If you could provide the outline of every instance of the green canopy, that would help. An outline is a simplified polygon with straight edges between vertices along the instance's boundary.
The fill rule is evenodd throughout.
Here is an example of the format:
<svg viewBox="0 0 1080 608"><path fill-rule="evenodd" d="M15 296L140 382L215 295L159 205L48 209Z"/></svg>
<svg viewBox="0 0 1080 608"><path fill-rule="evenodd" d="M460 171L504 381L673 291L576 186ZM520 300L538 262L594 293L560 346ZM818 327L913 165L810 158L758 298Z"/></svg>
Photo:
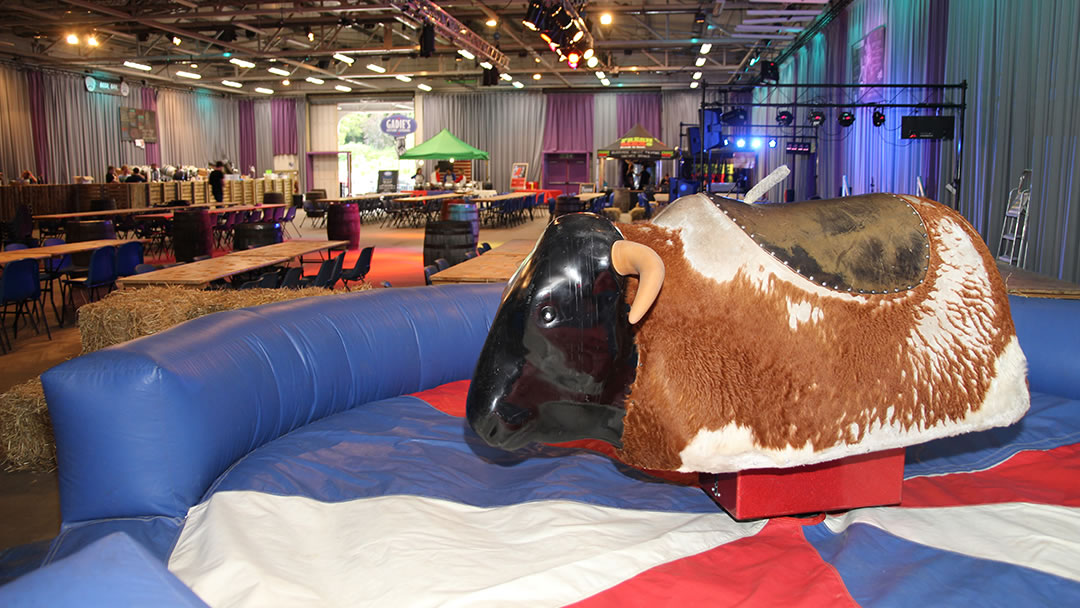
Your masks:
<svg viewBox="0 0 1080 608"><path fill-rule="evenodd" d="M402 153L399 158L404 160L413 159L423 160L438 159L471 160L489 160L488 153L473 147L456 137L448 129L443 129L438 134L424 142Z"/></svg>

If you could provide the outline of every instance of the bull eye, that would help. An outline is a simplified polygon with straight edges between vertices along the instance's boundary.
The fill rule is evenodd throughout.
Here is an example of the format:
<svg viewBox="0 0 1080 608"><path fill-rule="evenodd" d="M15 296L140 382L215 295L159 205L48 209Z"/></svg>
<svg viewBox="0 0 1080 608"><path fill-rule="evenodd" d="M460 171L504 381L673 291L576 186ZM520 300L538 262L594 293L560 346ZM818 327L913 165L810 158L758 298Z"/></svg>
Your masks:
<svg viewBox="0 0 1080 608"><path fill-rule="evenodd" d="M539 317L542 322L546 324L553 323L557 318L557 313L555 307L548 305L542 307L539 312Z"/></svg>

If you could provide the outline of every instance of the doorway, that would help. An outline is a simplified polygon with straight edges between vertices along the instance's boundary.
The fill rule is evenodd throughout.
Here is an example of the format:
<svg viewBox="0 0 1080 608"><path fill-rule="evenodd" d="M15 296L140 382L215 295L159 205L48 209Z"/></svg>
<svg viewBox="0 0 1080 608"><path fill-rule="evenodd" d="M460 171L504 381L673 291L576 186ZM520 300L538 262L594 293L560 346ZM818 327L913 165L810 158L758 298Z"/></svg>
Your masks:
<svg viewBox="0 0 1080 608"><path fill-rule="evenodd" d="M580 183L589 182L588 153L548 153L544 157L543 188L548 189L554 189L562 191L565 195L577 195Z"/></svg>

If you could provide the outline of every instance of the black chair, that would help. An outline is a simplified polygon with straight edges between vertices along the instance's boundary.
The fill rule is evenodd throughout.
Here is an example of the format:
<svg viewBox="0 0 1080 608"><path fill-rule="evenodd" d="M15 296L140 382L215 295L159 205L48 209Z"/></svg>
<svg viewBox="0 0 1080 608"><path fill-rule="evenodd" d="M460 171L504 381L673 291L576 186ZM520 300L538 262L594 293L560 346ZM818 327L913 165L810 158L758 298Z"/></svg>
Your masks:
<svg viewBox="0 0 1080 608"><path fill-rule="evenodd" d="M300 281L300 287L327 287L328 283L334 272L337 263L337 258L332 258L323 261L317 274L313 276L304 277ZM342 252L341 256L345 255Z"/></svg>
<svg viewBox="0 0 1080 608"><path fill-rule="evenodd" d="M41 291L38 261L29 257L13 261L5 265L3 273L0 278L0 331L4 335L3 339L7 341L6 326L8 307L14 304L13 338L17 338L19 320L24 314L28 317L36 333L40 333L36 320L39 316L51 341L51 335L40 299Z"/></svg>
<svg viewBox="0 0 1080 608"><path fill-rule="evenodd" d="M440 271L448 269L451 265L447 259L443 258L439 258L434 261L435 266L439 269L437 270Z"/></svg>
<svg viewBox="0 0 1080 608"><path fill-rule="evenodd" d="M488 242L483 242L480 247L483 251L484 252L488 251L493 248L491 246Z"/></svg>
<svg viewBox="0 0 1080 608"><path fill-rule="evenodd" d="M105 287L107 292L114 288L117 277L116 272L116 251L114 246L108 246L97 249L91 254L87 277L68 277L63 280L71 307L72 311L76 310L74 299L75 287L87 291L87 302L93 302L98 288ZM66 322L66 308L60 319L61 327Z"/></svg>
<svg viewBox="0 0 1080 608"><path fill-rule="evenodd" d="M265 288L270 289L278 288L279 283L279 274L275 271L262 274L258 279L246 282L240 285L237 289Z"/></svg>
<svg viewBox="0 0 1080 608"><path fill-rule="evenodd" d="M72 257L69 253L57 258L51 258L44 261L44 269L41 275L41 291L42 303L46 292L49 296L50 302L55 316L59 320L60 316L55 304L53 283L62 278L72 267ZM65 244L65 240L58 238L44 239L43 246L52 246ZM61 304L63 304L65 297L61 290Z"/></svg>
<svg viewBox="0 0 1080 608"><path fill-rule="evenodd" d="M333 290L337 282L341 279L343 272L343 267L345 252L343 251L333 259L335 263L328 281L326 287Z"/></svg>
<svg viewBox="0 0 1080 608"><path fill-rule="evenodd" d="M432 285L432 275L439 272L439 268L432 264L424 267L425 281L426 285Z"/></svg>
<svg viewBox="0 0 1080 608"><path fill-rule="evenodd" d="M348 282L353 281L363 282L370 268L374 247L366 247L362 249L353 268L345 270L342 274L341 278L347 292L349 291Z"/></svg>
<svg viewBox="0 0 1080 608"><path fill-rule="evenodd" d="M286 271L278 287L284 289L295 289L299 288L302 275L302 268L298 267L292 267Z"/></svg>

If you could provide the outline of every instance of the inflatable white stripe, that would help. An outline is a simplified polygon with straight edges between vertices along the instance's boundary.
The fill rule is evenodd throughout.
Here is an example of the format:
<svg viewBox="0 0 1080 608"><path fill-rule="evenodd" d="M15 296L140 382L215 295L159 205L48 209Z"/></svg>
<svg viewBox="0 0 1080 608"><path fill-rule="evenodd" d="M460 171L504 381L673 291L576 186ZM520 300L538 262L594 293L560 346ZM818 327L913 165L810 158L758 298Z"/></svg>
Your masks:
<svg viewBox="0 0 1080 608"><path fill-rule="evenodd" d="M542 501L497 508L482 508L415 496L389 496L329 504L302 497L283 497L247 491L218 493L192 509L168 567L213 607L282 605L339 606L503 606L512 605L555 606L581 600L652 568L759 532L765 522L737 523L724 513L694 514L626 510L564 501Z"/></svg>
<svg viewBox="0 0 1080 608"><path fill-rule="evenodd" d="M825 523L833 533L840 533L853 523L869 524L901 538L935 548L1030 568L1080 582L1080 540L1074 533L1080 526L1080 508L1024 503L1002 503L972 506L925 508L884 508L862 509L827 518Z"/></svg>

